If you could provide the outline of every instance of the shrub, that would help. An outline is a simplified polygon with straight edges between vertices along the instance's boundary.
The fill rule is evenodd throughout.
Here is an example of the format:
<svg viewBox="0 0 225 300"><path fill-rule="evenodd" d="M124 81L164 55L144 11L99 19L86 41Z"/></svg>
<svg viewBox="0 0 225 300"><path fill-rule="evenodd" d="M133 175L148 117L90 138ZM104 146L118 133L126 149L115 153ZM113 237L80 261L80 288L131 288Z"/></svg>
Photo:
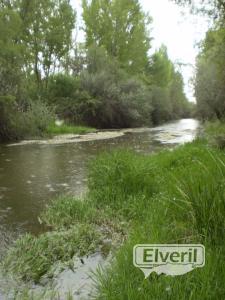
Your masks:
<svg viewBox="0 0 225 300"><path fill-rule="evenodd" d="M24 110L20 110L18 104L14 101L7 102L5 100L4 103L0 103L0 112L1 116L0 127L0 140L5 141L31 137L35 136L39 136L44 135L48 126L54 119L54 115L47 106L46 104L40 101L33 101L26 104L26 108Z"/></svg>
<svg viewBox="0 0 225 300"><path fill-rule="evenodd" d="M63 119L72 124L79 124L86 123L84 124L92 125L90 121L95 114L95 109L99 104L97 100L90 96L90 94L84 89L81 86L80 78L74 76L62 74L58 74L51 78L49 83L47 92L46 97L49 103L55 107L55 111L59 118Z"/></svg>
<svg viewBox="0 0 225 300"><path fill-rule="evenodd" d="M82 88L87 91L91 98L96 99L96 103L98 103L95 108L95 112L92 116L92 118L88 118L91 126L106 128L117 128L139 126L147 123L151 125L151 97L147 88L139 81L133 78L125 79L122 73L117 75L110 70L106 69L96 73L85 72L82 74L81 81Z"/></svg>
<svg viewBox="0 0 225 300"><path fill-rule="evenodd" d="M65 119L72 123L83 123L93 127L104 128L114 128L138 126L145 124L151 125L151 112L152 108L151 101L151 95L149 90L141 81L131 77L123 71L115 60L107 56L103 49L94 48L89 50L87 57L87 65L86 70L76 77L72 75L59 74L51 78L48 86L47 97L52 105L56 105L56 112L60 117Z"/></svg>

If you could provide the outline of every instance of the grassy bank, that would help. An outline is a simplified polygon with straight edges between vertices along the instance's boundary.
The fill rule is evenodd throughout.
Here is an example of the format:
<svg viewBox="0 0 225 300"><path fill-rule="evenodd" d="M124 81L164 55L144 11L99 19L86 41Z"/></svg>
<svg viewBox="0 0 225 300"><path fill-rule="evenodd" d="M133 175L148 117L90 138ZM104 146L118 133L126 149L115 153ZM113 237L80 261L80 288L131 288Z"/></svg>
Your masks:
<svg viewBox="0 0 225 300"><path fill-rule="evenodd" d="M47 133L51 135L68 134L84 134L89 133L96 132L96 129L90 127L82 126L75 126L63 124L59 126L53 123L47 127Z"/></svg>
<svg viewBox="0 0 225 300"><path fill-rule="evenodd" d="M223 122L217 121L205 123L205 136L208 142L211 146L216 147L222 150L225 149L225 119Z"/></svg>
<svg viewBox="0 0 225 300"><path fill-rule="evenodd" d="M221 264L225 257L224 232L225 224L224 220L225 208L225 164L224 154L210 148L199 142L181 147L172 153L165 152L150 158L131 157L132 164L119 164L122 169L128 167L131 171L126 170L126 175L116 178L117 170L114 174L111 167L108 174L111 178L115 173L115 178L96 191L96 198L98 203L106 201L112 196L111 200L112 206L116 205L115 209L121 212L125 218L132 218L133 222L128 239L118 252L115 261L107 273L98 273L99 286L99 299L220 299L225 293L224 287L225 271ZM180 277L171 277L151 275L146 281L141 271L133 267L132 260L132 252L133 246L141 243L203 243L206 248L206 265L203 269L199 269ZM112 194L112 186L117 186L116 193ZM137 180L143 176L147 184ZM123 156L115 159L118 161L125 161ZM114 164L114 171L118 168L118 164ZM107 174L101 174L103 178L107 178ZM98 186L96 179L93 186ZM124 190L124 197L119 196Z"/></svg>
<svg viewBox="0 0 225 300"><path fill-rule="evenodd" d="M33 281L38 282L43 275L51 276L51 266L59 260L68 263L74 254L82 255L93 252L97 248L107 255L111 249L115 255L115 260L106 272L98 271L97 275L99 299L138 299L222 299L225 292L224 284L225 272L223 265L225 254L225 153L219 145L212 145L211 141L216 138L218 130L211 130L208 126L206 138L179 147L172 151L166 150L153 155L141 155L125 150L101 155L91 163L89 171L89 193L83 201L65 196L55 201L42 213L41 220L52 228L51 232L42 234L38 237L27 235L18 240L8 252L3 262L3 268L25 281ZM132 254L133 246L140 243L203 243L206 248L206 266L185 275L176 277L157 276L153 274L145 280L142 272L133 266L133 259ZM107 238L111 240L110 244L104 242ZM121 247L117 249L120 242Z"/></svg>

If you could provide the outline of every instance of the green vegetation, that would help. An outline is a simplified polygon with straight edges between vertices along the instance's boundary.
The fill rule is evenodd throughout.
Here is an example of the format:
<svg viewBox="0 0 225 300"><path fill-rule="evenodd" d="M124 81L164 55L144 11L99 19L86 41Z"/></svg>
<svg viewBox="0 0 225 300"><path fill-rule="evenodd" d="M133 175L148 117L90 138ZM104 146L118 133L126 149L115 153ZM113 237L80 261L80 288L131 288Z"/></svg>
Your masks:
<svg viewBox="0 0 225 300"><path fill-rule="evenodd" d="M216 118L222 120L225 114L224 85L224 72L225 58L222 50L225 46L224 35L225 10L223 1L216 0L196 5L194 1L170 0L182 5L188 4L195 13L204 13L213 18L213 23L201 45L197 61L194 82L197 105L190 104L185 96L183 79L178 66L168 56L166 47L164 44L150 56L152 18L144 12L138 0L114 0L108 1L100 0L82 0L82 14L86 39L83 44L72 40L72 33L76 26L76 13L68 0L29 1L25 0L1 0L0 6L0 142L45 135L53 119L61 118L70 126L82 125L97 128L112 128L149 126L170 120L195 115L205 120ZM36 115L44 107L44 123L37 122Z"/></svg>
<svg viewBox="0 0 225 300"><path fill-rule="evenodd" d="M195 90L197 101L197 110L200 116L205 119L210 119L214 118L223 119L225 114L225 93L224 82L225 78L223 70L225 63L225 58L223 52L221 52L221 48L225 47L225 42L224 38L225 32L224 28L217 27L210 30L207 34L205 39L203 43L201 52L198 57L197 64L197 69L195 86Z"/></svg>
<svg viewBox="0 0 225 300"><path fill-rule="evenodd" d="M98 234L91 226L83 224L72 228L66 231L52 232L41 235L37 238L29 234L24 235L21 239L17 240L15 245L8 253L4 263L4 267L14 274L17 274L18 278L26 281L31 280L37 282L41 276L49 272L54 262L61 261L68 261L76 254L81 255L87 254L96 249L99 236ZM14 261L15 256L20 259ZM51 272L47 274L51 277Z"/></svg>
<svg viewBox="0 0 225 300"><path fill-rule="evenodd" d="M102 206L108 205L115 210L125 218L131 220L131 225L128 239L116 254L116 259L107 272L98 272L97 276L99 284L99 299L185 299L214 299L221 298L225 292L223 283L225 278L225 273L220 263L224 258L224 238L225 188L224 184L225 176L225 164L224 153L210 148L202 141L196 141L181 147L172 152L166 151L150 157L145 157L129 153L116 153L102 157L95 163L90 180L91 184L91 193L97 205ZM142 243L203 243L206 248L206 266L183 276L173 278L169 277L152 275L146 281L141 271L133 266L132 246Z"/></svg>
<svg viewBox="0 0 225 300"><path fill-rule="evenodd" d="M45 135L49 124L53 122L55 117L53 113L46 104L40 101L26 103L26 110L22 113L18 110L16 100L10 97L0 97L0 116L1 114L0 123L0 140L5 141L13 139L21 139L25 137L27 138L43 136Z"/></svg>
<svg viewBox="0 0 225 300"><path fill-rule="evenodd" d="M210 144L217 147L222 150L223 149L225 149L225 124L223 120L223 122L219 122L218 120L214 122L210 122L206 123L205 127L206 129L206 136Z"/></svg>
<svg viewBox="0 0 225 300"><path fill-rule="evenodd" d="M54 272L54 263L63 262L70 264L72 258L76 255L80 257L87 254L94 253L97 249L101 250L103 255L108 255L111 247L116 247L119 239L121 240L125 233L126 224L115 213L107 209L98 209L93 205L91 201L87 200L76 199L72 197L62 197L53 201L51 206L44 212L40 218L40 222L43 222L53 230L42 234L37 237L27 234L18 239L9 251L4 259L2 266L7 273L12 274L18 279L26 282L30 281L39 282L40 278L44 275L51 278ZM110 248L104 243L105 238L112 239L113 242Z"/></svg>
<svg viewBox="0 0 225 300"><path fill-rule="evenodd" d="M72 31L74 27L75 15L72 8L67 0L54 1L54 0L29 1L25 0L19 1L11 0L13 1L4 0L0 2L0 110L0 141L12 140L39 135L43 135L48 125L53 119L48 117L50 113L55 119L54 112L54 108L47 106L43 93L44 89L48 84L48 79L53 70L58 66L58 61L63 61L71 48L72 40ZM37 121L39 116L42 121L44 117L44 124ZM44 106L43 117L39 114Z"/></svg>
<svg viewBox="0 0 225 300"><path fill-rule="evenodd" d="M224 124L216 124L208 125L204 139L198 139L191 143L178 147L173 151L165 150L157 154L149 155L142 155L124 150L102 154L90 164L89 175L89 191L86 199L82 200L66 196L52 202L40 218L45 224L51 227L54 231L35 237L27 235L18 240L8 252L3 262L3 267L23 279L38 281L42 275L46 274L51 277L51 265L59 260L69 262L74 254L81 255L88 252L93 252L96 248L100 249L107 255L110 250L114 253L115 258L107 271L98 270L97 274L98 290L98 299L164 299L170 298L177 299L220 299L225 292L224 287L225 272L221 263L224 259L225 198L225 164L224 151L216 147L211 147L211 139L215 137L216 128L220 128L220 133L224 132ZM141 271L133 266L132 259L132 252L133 246L140 243L203 243L206 248L206 266L201 269L197 269L183 276L175 277L157 276L153 274L145 280ZM104 247L104 238L115 240L116 247Z"/></svg>
<svg viewBox="0 0 225 300"><path fill-rule="evenodd" d="M197 58L195 80L194 79L195 94L197 102L196 115L205 120L214 119L216 118L222 120L225 115L225 89L224 84L225 76L224 72L225 62L225 56L223 50L225 46L225 31L224 27L225 23L225 2L222 0L214 0L204 1L197 3L196 1L188 0L171 0L181 5L186 5L190 7L192 12L199 14L205 14L211 21L212 26L208 31L205 38L201 43L200 52Z"/></svg>
<svg viewBox="0 0 225 300"><path fill-rule="evenodd" d="M35 236L27 234L18 239L7 252L1 264L5 272L24 282L39 282L43 276L52 278L55 265L59 261L69 265L74 255L81 256L99 250L107 256L111 250L115 258L106 271L97 270L98 299L204 299L223 299L225 292L224 286L225 272L223 266L225 247L225 159L224 155L225 143L225 74L224 70L225 64L225 6L223 0L203 1L196 6L193 0L170 0L181 5L189 5L195 13L206 13L213 21L213 26L208 30L197 58L195 80L196 108L188 102L184 92L184 82L178 66L168 56L166 46L162 46L151 55L150 15L145 14L138 0L82 0L82 14L86 39L83 45L72 39L76 23L76 13L68 0L0 0L0 142L39 136L69 133L78 134L94 132L96 128L112 128L149 126L173 119L195 115L204 120L210 120L202 138L171 151L167 150L153 155L140 155L126 150L103 154L90 164L88 185L90 190L84 200L66 196L53 201L40 217L40 221L50 227L51 231ZM206 248L206 266L180 277L151 276L145 280L141 271L134 267L132 261L132 247L140 243L203 243ZM57 126L53 122L58 118L63 120L65 125Z"/></svg>
<svg viewBox="0 0 225 300"><path fill-rule="evenodd" d="M76 24L76 13L68 0L43 0L39 1L31 0L1 0L0 6L0 142L5 141L46 135L48 129L55 131L51 125L52 119L61 118L70 126L75 126L79 124L96 128L113 128L147 126L182 117L189 117L193 108L188 103L184 91L183 78L177 67L168 57L166 47L163 46L152 55L149 55L151 37L150 32L151 17L145 14L138 0L88 1L82 1L84 28L86 39L84 44L73 41L72 34ZM44 124L37 123L35 109L31 118L30 105L38 110L38 106L46 107ZM25 121L29 113L29 122ZM48 118L48 114L52 114L52 118Z"/></svg>
<svg viewBox="0 0 225 300"><path fill-rule="evenodd" d="M151 22L150 16L146 15L141 7L139 1L134 0L128 1L120 0L108 1L100 0L94 1L82 0L83 14L83 18L85 23L86 43L87 48L96 45L104 48L110 56L116 58L121 66L129 73L135 74L144 73L149 60L148 53L150 46L150 39L148 26ZM95 25L93 27L93 21L95 21Z"/></svg>
<svg viewBox="0 0 225 300"><path fill-rule="evenodd" d="M60 134L82 134L95 132L97 131L93 128L82 126L74 126L63 124L59 126L53 123L47 127L47 133L55 135Z"/></svg>

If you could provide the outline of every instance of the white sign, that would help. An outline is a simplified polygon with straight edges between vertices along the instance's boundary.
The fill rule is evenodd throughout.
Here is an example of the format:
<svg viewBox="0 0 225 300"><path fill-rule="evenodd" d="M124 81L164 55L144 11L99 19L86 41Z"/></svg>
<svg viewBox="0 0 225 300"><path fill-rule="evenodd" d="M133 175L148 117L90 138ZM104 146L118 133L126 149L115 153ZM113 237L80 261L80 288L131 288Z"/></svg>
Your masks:
<svg viewBox="0 0 225 300"><path fill-rule="evenodd" d="M156 272L158 275L162 274L174 276L178 275L182 275L191 271L197 268L203 267L205 264L205 246L198 244L141 244L135 246L133 250L133 261L134 265L142 270L146 279L152 272Z"/></svg>

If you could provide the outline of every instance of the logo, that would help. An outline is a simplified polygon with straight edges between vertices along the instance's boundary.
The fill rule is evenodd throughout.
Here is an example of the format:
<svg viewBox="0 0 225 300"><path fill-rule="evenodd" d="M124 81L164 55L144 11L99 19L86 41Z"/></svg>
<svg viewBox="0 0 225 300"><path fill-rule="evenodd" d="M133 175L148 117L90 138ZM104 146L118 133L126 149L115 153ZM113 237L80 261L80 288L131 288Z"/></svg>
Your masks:
<svg viewBox="0 0 225 300"><path fill-rule="evenodd" d="M133 264L142 270L146 279L152 272L156 272L158 275L163 274L172 276L181 275L185 274L197 268L204 267L205 263L205 246L198 244L142 244L134 246L133 251Z"/></svg>

